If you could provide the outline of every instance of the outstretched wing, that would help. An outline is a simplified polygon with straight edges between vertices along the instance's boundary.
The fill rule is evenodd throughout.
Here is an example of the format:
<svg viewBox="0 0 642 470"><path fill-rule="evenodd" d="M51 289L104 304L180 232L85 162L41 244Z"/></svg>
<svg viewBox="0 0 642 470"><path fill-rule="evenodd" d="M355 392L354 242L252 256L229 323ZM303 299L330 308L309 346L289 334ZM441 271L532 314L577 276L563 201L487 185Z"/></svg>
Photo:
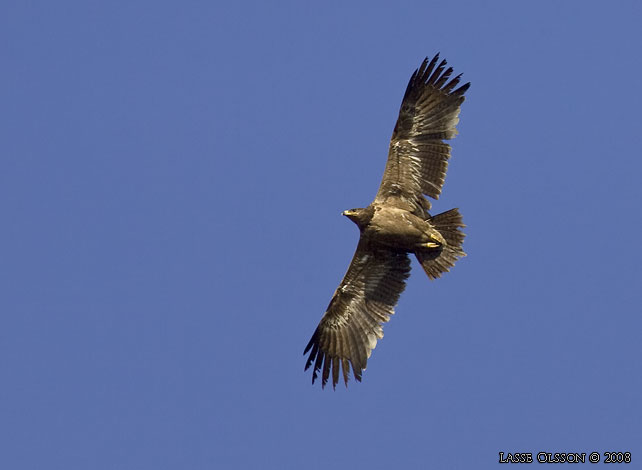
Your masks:
<svg viewBox="0 0 642 470"><path fill-rule="evenodd" d="M382 182L374 202L384 203L389 198L399 198L420 212L430 208L430 203L422 196L424 194L438 200L446 174L451 147L443 141L453 138L457 133L456 126L465 91L469 88L470 82L456 88L460 81L460 74L449 81L453 71L452 67L445 70L446 61L442 60L438 66L439 54L431 60L425 59L419 68L413 73L405 93L390 144L388 158Z"/></svg>
<svg viewBox="0 0 642 470"><path fill-rule="evenodd" d="M410 272L410 261L407 254L371 247L361 239L347 272L340 285L335 292L327 309L305 350L304 355L310 351L305 370L314 364L312 383L316 380L318 372L322 371L322 387L326 386L331 370L333 388L339 382L340 365L343 370L343 378L347 387L351 365L356 380L360 381L368 359L378 340L383 337L382 323L387 322L405 286L405 282Z"/></svg>

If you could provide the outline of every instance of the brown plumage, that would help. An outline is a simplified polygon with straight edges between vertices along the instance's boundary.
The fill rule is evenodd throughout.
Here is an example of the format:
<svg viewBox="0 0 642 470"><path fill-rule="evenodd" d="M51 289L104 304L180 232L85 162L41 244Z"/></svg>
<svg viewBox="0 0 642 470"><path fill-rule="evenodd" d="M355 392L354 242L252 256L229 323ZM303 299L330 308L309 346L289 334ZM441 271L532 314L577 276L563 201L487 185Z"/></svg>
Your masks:
<svg viewBox="0 0 642 470"><path fill-rule="evenodd" d="M455 137L460 107L470 83L458 87L460 75L451 79L452 68L445 69L446 62L437 55L431 60L426 59L413 74L406 90L390 144L388 158L380 188L373 202L366 208L353 209L343 212L360 228L360 239L349 268L304 352L310 352L305 368L313 367L313 383L321 372L323 388L332 374L332 384L335 388L341 372L347 387L351 367L355 380L360 381L372 350L383 336L382 324L392 315L410 272L409 252L414 254L430 279L435 279L451 268L459 257L465 256L462 247L464 235L460 228L464 227L461 216L456 208L432 217L427 211L432 207L424 195L437 199L441 193L450 155L450 146L443 141Z"/></svg>

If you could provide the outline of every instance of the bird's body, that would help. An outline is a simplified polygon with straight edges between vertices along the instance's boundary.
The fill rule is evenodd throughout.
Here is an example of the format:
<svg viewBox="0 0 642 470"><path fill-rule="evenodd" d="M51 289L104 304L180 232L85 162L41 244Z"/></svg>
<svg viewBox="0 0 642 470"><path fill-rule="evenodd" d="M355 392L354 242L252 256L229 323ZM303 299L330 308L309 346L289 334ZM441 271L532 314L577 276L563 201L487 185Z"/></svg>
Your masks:
<svg viewBox="0 0 642 470"><path fill-rule="evenodd" d="M410 79L391 141L384 177L374 200L368 207L348 210L343 213L360 228L360 240L349 268L304 352L310 354L306 364L306 369L314 364L313 383L321 370L323 387L332 373L332 384L336 387L341 369L346 386L351 365L355 379L359 381L378 339L383 337L382 323L389 321L410 272L410 254L414 254L430 279L434 279L450 269L458 258L465 255L462 249L464 235L460 229L464 226L457 208L431 217L429 211L431 205L424 195L437 199L441 191L451 147L442 141L454 137L460 107L469 84L456 88L460 76L448 81L453 69L444 70L445 60L437 66L438 54L430 62L426 59Z"/></svg>
<svg viewBox="0 0 642 470"><path fill-rule="evenodd" d="M418 217L408 210L393 206L373 204L374 214L369 225L365 227L362 236L391 249L407 252L412 252L425 248L437 248L444 243L443 238L426 219Z"/></svg>

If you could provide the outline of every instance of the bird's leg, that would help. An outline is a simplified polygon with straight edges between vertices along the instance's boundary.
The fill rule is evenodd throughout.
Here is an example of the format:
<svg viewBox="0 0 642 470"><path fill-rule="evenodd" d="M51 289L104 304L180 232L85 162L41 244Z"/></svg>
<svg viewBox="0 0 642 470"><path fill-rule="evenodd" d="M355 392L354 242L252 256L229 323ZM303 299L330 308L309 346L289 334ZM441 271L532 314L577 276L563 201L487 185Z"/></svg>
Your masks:
<svg viewBox="0 0 642 470"><path fill-rule="evenodd" d="M435 248L439 248L446 245L446 241L443 237L439 232L435 230L431 230L430 232L426 233L429 239L428 241L420 244L421 247L426 248L434 249Z"/></svg>
<svg viewBox="0 0 642 470"><path fill-rule="evenodd" d="M427 248L439 248L440 246L439 244L431 241L429 242L424 243L420 246Z"/></svg>

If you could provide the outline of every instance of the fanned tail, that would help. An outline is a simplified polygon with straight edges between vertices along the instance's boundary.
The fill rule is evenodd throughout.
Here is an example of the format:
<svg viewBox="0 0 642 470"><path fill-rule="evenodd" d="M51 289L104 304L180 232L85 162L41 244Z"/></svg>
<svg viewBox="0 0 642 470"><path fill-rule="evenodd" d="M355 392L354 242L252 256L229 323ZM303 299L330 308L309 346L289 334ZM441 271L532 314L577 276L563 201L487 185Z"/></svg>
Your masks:
<svg viewBox="0 0 642 470"><path fill-rule="evenodd" d="M447 272L454 266L457 259L466 255L462 248L463 242L465 235L460 229L464 227L462 217L457 208L455 208L432 217L430 222L446 241L446 245L439 250L429 249L415 252L417 259L430 279L435 279L441 276L441 274Z"/></svg>

